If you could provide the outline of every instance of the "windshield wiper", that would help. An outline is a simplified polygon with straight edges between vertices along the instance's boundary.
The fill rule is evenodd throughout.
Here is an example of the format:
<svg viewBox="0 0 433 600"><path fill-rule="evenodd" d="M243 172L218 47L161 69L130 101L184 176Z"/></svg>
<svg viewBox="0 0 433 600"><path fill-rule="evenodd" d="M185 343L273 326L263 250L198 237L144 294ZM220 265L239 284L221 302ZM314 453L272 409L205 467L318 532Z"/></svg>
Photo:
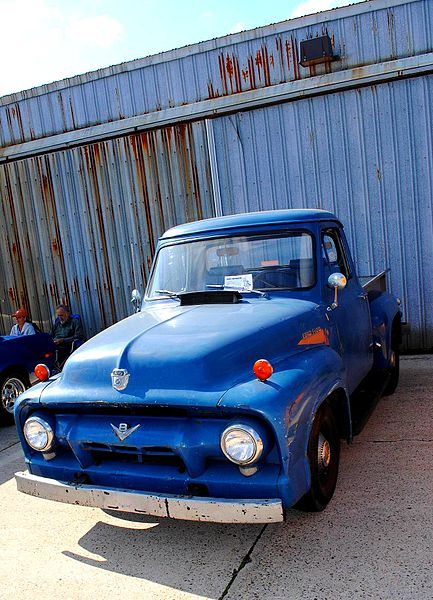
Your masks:
<svg viewBox="0 0 433 600"><path fill-rule="evenodd" d="M229 291L237 291L242 294L243 293L255 293L262 297L267 298L269 298L267 293L256 289L252 289L243 287L239 288L240 287L233 287L225 286L221 284L207 284L206 287L224 290Z"/></svg>
<svg viewBox="0 0 433 600"><path fill-rule="evenodd" d="M180 295L176 292L174 292L169 290L161 289L163 290L158 289L154 291L156 292L155 293L165 294L164 295L170 297L168 298L180 300Z"/></svg>

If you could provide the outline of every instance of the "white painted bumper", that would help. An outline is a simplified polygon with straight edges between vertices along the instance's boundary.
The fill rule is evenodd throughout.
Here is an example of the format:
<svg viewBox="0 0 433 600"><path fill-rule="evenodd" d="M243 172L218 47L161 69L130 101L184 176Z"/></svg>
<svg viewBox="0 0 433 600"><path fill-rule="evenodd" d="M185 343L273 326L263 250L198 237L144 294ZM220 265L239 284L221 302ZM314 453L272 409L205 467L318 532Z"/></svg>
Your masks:
<svg viewBox="0 0 433 600"><path fill-rule="evenodd" d="M19 491L33 496L71 504L162 517L195 521L204 521L222 523L260 523L279 522L283 520L282 504L280 499L228 499L152 494L141 492L87 485L74 485L63 483L53 479L33 475L27 472L15 472L17 487Z"/></svg>

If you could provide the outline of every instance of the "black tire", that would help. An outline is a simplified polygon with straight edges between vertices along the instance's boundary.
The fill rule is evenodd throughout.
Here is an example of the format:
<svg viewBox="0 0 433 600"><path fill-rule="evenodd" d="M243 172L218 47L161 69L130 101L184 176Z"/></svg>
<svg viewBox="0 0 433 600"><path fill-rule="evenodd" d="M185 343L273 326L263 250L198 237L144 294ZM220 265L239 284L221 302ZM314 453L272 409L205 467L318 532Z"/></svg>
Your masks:
<svg viewBox="0 0 433 600"><path fill-rule="evenodd" d="M311 488L296 505L298 509L309 512L315 512L322 511L330 501L334 493L338 477L340 453L340 438L335 418L330 404L326 402L321 405L316 414L310 435L308 446L308 455L311 477Z"/></svg>
<svg viewBox="0 0 433 600"><path fill-rule="evenodd" d="M389 366L388 370L389 378L388 382L384 390L383 395L386 396L392 395L395 391L398 385L399 380L400 354L400 332L399 327L396 323L393 326L391 338L391 353Z"/></svg>
<svg viewBox="0 0 433 600"><path fill-rule="evenodd" d="M19 395L29 387L29 381L23 374L17 373L8 373L8 374L0 376L0 426L14 424L14 408L15 402Z"/></svg>

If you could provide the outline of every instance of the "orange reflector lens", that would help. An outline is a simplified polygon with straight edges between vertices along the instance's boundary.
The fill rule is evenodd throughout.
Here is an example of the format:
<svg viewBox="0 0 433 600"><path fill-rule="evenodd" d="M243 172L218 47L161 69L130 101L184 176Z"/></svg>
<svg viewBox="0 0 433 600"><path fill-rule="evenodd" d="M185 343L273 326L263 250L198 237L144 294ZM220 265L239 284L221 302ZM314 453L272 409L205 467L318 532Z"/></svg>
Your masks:
<svg viewBox="0 0 433 600"><path fill-rule="evenodd" d="M44 381L48 379L50 375L49 369L48 369L46 365L42 364L39 364L35 366L34 372L36 376L40 381Z"/></svg>
<svg viewBox="0 0 433 600"><path fill-rule="evenodd" d="M259 359L254 363L253 370L254 373L259 380L264 381L268 379L273 373L273 368L271 364L265 359Z"/></svg>

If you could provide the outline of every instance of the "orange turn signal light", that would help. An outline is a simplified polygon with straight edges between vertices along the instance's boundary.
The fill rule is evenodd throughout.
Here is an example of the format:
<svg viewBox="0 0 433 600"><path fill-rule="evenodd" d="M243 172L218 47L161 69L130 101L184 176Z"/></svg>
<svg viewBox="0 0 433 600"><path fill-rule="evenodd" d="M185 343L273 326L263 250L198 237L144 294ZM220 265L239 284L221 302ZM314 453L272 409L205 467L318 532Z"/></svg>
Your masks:
<svg viewBox="0 0 433 600"><path fill-rule="evenodd" d="M264 381L268 379L273 373L273 368L271 364L265 359L259 359L254 363L253 370L254 373L259 380Z"/></svg>
<svg viewBox="0 0 433 600"><path fill-rule="evenodd" d="M50 372L47 366L43 364L39 364L35 366L34 372L37 378L41 381L45 381L49 378L50 374Z"/></svg>

